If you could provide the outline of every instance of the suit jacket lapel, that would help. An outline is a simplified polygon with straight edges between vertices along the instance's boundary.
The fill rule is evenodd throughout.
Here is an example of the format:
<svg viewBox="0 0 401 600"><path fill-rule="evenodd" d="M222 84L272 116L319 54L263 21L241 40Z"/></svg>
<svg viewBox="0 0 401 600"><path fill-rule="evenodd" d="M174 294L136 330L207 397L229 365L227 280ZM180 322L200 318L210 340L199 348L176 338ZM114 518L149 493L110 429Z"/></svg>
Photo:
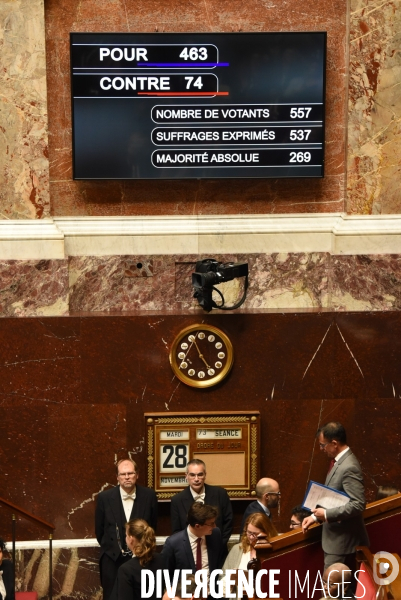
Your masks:
<svg viewBox="0 0 401 600"><path fill-rule="evenodd" d="M121 487L117 486L113 489L113 493L110 499L110 503L113 515L115 519L116 523L120 525L121 519L121 513L122 507L120 491L120 488Z"/></svg>
<svg viewBox="0 0 401 600"><path fill-rule="evenodd" d="M213 487L209 486L208 484L204 484L205 494L204 504L213 505L213 498L214 496L213 491Z"/></svg>
<svg viewBox="0 0 401 600"><path fill-rule="evenodd" d="M336 461L330 471L327 475L325 483L326 486L329 486L329 483L336 471L339 463Z"/></svg>
<svg viewBox="0 0 401 600"><path fill-rule="evenodd" d="M185 553L189 558L189 560L191 564L191 568L195 573L196 567L195 562L187 530L185 529L183 532L183 548Z"/></svg>
<svg viewBox="0 0 401 600"><path fill-rule="evenodd" d="M133 506L131 511L130 520L131 520L135 518L140 518L138 512L139 512L139 508L141 501L141 495L140 486L136 485L136 495L134 503L133 501Z"/></svg>
<svg viewBox="0 0 401 600"><path fill-rule="evenodd" d="M348 448L347 452L342 456L341 456L339 460L335 462L335 463L330 471L327 476L326 479L325 485L327 485L328 486L330 481L336 472L339 467L347 457L349 457L351 450Z"/></svg>
<svg viewBox="0 0 401 600"><path fill-rule="evenodd" d="M126 549L125 536L124 526L125 522L124 508L123 508L120 491L120 487L116 486L113 491L112 497L110 499L110 505L112 510L113 516L118 527L118 535L119 537L118 542L121 548ZM116 533L117 536L117 530Z"/></svg>
<svg viewBox="0 0 401 600"><path fill-rule="evenodd" d="M189 509L194 502L194 500L189 486L183 491L185 492L182 497L182 503L186 514L188 513Z"/></svg>
<svg viewBox="0 0 401 600"><path fill-rule="evenodd" d="M217 567L216 563L215 548L213 541L213 534L210 535L206 536L205 536L208 555L208 560L209 572L210 572Z"/></svg>

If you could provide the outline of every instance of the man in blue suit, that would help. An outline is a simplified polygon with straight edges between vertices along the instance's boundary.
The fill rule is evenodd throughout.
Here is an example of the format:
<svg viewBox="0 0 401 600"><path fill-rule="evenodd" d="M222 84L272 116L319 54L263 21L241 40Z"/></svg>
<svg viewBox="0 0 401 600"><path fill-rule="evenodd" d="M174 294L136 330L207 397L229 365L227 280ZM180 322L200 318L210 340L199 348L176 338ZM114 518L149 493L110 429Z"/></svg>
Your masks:
<svg viewBox="0 0 401 600"><path fill-rule="evenodd" d="M165 558L165 568L169 570L171 578L176 570L189 569L194 573L201 568L209 572L222 567L222 538L220 530L216 526L217 510L212 506L195 501L189 509L187 519L188 524L187 528L170 536L166 541L162 553Z"/></svg>

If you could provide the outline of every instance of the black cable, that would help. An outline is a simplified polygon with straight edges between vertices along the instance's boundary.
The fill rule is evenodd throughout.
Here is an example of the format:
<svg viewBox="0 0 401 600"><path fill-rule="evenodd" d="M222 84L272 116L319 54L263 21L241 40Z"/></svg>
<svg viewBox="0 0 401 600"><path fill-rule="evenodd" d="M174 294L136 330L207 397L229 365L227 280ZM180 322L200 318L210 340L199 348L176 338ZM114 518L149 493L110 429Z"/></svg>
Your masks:
<svg viewBox="0 0 401 600"><path fill-rule="evenodd" d="M212 289L218 293L222 299L222 305L217 305L213 300L213 305L214 303L215 307L223 310L233 310L239 308L244 302L246 298L247 291L249 283L248 278L248 274L245 278L244 288L244 292L239 302L233 305L228 307L224 306L225 301L224 300L223 294L217 288L213 287Z"/></svg>
<svg viewBox="0 0 401 600"><path fill-rule="evenodd" d="M220 290L213 286L212 287L212 291L213 291L217 292L220 296L223 304L219 305L213 300L212 299L212 303L213 307L217 308L221 308L224 306L225 300L223 295Z"/></svg>

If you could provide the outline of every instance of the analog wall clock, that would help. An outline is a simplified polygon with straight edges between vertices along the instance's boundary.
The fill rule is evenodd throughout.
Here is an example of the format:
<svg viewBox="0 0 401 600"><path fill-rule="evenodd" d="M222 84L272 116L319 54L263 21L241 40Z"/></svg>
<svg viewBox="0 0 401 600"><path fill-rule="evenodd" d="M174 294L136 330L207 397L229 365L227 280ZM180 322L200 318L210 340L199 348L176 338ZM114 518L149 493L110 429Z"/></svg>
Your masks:
<svg viewBox="0 0 401 600"><path fill-rule="evenodd" d="M234 358L232 343L226 334L215 326L200 324L195 324L181 330L173 342L169 356L171 366L175 374L181 381L190 386L200 388L205 388L215 385L224 379L231 370Z"/></svg>

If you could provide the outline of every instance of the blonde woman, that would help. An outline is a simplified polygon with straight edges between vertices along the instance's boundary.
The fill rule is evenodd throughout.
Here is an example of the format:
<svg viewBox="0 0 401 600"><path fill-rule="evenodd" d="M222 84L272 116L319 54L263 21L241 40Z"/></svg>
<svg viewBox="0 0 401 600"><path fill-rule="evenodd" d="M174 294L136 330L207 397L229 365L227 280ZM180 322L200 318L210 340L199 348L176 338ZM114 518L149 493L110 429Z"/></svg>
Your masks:
<svg viewBox="0 0 401 600"><path fill-rule="evenodd" d="M253 513L246 519L244 529L239 543L233 546L228 555L222 568L224 572L229 569L239 570L247 570L248 563L251 559L256 558L256 551L254 547L257 541L263 539L267 540L277 534L270 520L264 513ZM225 585L225 576L223 576L224 595L226 590Z"/></svg>
<svg viewBox="0 0 401 600"><path fill-rule="evenodd" d="M112 596L113 600L141 600L141 573L142 569L150 570L155 574L157 569L163 569L164 565L164 560L162 556L156 552L156 540L154 530L142 519L136 519L126 523L126 541L128 548L133 552L133 558L126 562L119 568L116 582ZM156 599L156 591L151 598Z"/></svg>

